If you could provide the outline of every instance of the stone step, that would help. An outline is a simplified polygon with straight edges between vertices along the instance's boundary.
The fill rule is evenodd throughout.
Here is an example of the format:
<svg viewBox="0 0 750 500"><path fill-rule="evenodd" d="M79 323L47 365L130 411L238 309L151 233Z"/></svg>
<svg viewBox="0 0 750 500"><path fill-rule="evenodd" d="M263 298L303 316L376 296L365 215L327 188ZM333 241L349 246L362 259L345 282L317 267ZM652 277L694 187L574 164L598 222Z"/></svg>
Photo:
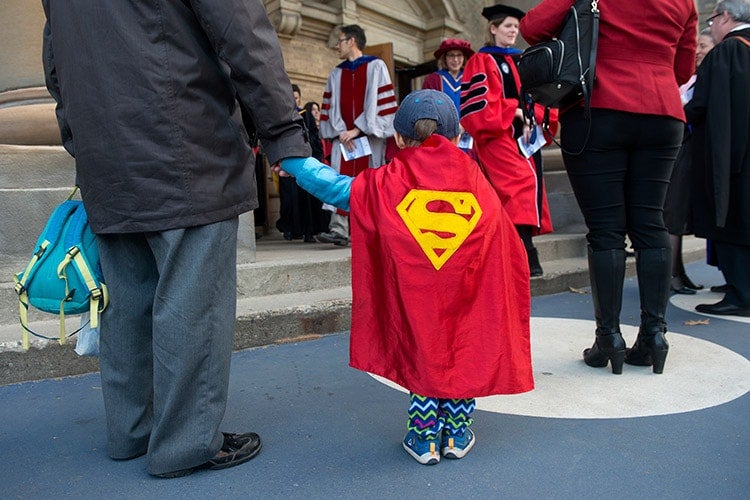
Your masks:
<svg viewBox="0 0 750 500"><path fill-rule="evenodd" d="M254 263L246 252L238 251L238 298L262 297L330 289L351 286L351 252L349 248L336 247L331 245L302 243L298 241L286 242L278 234L258 240ZM17 297L12 279L13 274L22 271L29 257L5 256L0 267L0 325L15 323L18 318ZM580 234L553 234L536 237L536 244L542 262L585 256L585 242Z"/></svg>
<svg viewBox="0 0 750 500"><path fill-rule="evenodd" d="M331 280L331 274L340 273L344 276L350 276L350 258L348 249L325 245L282 242L270 239L258 243L258 263L246 266L259 276L275 276L265 281L271 288L285 282L290 286L285 290L308 288L303 291L292 291L251 295L241 293L238 297L236 330L234 348L239 349L307 339L330 333L347 331L350 326L351 304L351 289L348 283L342 286ZM13 321L0 321L0 385L23 381L78 374L98 370L97 359L79 357L74 352L75 338L71 338L63 347L55 341L42 341L35 339L31 350L23 353L20 347L21 331L17 321L17 302L11 306ZM589 283L585 248L582 235L547 235L536 239L542 255L558 254L562 257L543 260L544 276L530 280L532 296L564 292L586 292ZM686 237L683 243L683 258L687 262L705 258L705 244L703 240ZM33 327L54 337L58 327L58 322L48 315L35 321ZM627 258L627 276L635 275L635 259ZM75 331L80 318L74 317L67 320L68 331ZM310 265L301 266L303 259ZM574 248L578 255L570 255Z"/></svg>
<svg viewBox="0 0 750 500"><path fill-rule="evenodd" d="M560 171L564 171L564 165L560 148L557 145L553 144L543 148L542 151L543 163L545 172Z"/></svg>
<svg viewBox="0 0 750 500"><path fill-rule="evenodd" d="M73 158L60 146L20 146L0 144L0 213L5 215L0 221L0 251L5 256L22 256L31 251L52 210L72 192L75 181L75 168Z"/></svg>
<svg viewBox="0 0 750 500"><path fill-rule="evenodd" d="M307 244L300 241L286 242L276 231L251 244L252 230L241 229L242 244L238 249L238 300L235 348L239 349L349 330L351 309L351 249L321 244ZM73 162L61 147L0 146L0 211L11 216L0 221L0 344L0 384L81 373L98 369L96 359L78 357L74 352L75 337L63 346L54 341L36 341L30 352L20 352L21 331L18 322L18 303L11 276L23 269L49 213L70 193L74 180ZM532 295L556 293L588 286L586 255L585 230L562 165L559 149L546 148L544 154L548 194L556 232L534 238L545 273L531 282ZM57 335L58 323L54 315L31 311L32 328L53 337ZM686 238L684 249L685 261L695 260L702 251L702 240ZM80 320L71 316L66 323L67 331L75 331ZM633 263L629 262L629 274L633 273Z"/></svg>
<svg viewBox="0 0 750 500"><path fill-rule="evenodd" d="M24 146L0 144L0 213L12 215L0 219L0 253L5 256L23 256L30 252L51 211L71 193L75 180L74 159L60 146ZM559 149L553 146L544 148L545 180L552 219L556 232L579 232L583 222L564 170Z"/></svg>

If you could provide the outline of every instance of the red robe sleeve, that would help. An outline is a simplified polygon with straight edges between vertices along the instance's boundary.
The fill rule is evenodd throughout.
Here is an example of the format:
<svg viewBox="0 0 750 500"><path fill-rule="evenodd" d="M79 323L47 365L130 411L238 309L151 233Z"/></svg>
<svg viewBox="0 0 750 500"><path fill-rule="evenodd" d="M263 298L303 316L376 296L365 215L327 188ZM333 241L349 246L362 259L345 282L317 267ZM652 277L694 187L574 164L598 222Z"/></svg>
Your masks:
<svg viewBox="0 0 750 500"><path fill-rule="evenodd" d="M503 80L497 63L491 55L483 53L477 53L470 58L464 70L461 97L461 124L476 140L483 141L506 134L512 135L512 126L518 107L518 98L505 98L503 88Z"/></svg>
<svg viewBox="0 0 750 500"><path fill-rule="evenodd" d="M439 73L435 72L426 76L422 85L422 89L431 89L435 90L442 91L442 84L441 79Z"/></svg>

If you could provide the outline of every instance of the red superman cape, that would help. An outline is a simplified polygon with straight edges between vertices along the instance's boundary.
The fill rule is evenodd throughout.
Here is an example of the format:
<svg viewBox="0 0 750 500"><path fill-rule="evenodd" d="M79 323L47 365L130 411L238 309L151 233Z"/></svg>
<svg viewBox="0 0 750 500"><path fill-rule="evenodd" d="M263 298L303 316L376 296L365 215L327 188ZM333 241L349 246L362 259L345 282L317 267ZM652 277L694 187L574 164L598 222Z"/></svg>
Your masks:
<svg viewBox="0 0 750 500"><path fill-rule="evenodd" d="M352 241L352 283L353 291L350 366L384 377L420 395L441 398L464 398L525 392L533 388L529 335L530 307L529 272L525 250L498 197L473 160L442 136L432 135L420 147L403 149L389 165L364 171L352 182L350 222Z"/></svg>

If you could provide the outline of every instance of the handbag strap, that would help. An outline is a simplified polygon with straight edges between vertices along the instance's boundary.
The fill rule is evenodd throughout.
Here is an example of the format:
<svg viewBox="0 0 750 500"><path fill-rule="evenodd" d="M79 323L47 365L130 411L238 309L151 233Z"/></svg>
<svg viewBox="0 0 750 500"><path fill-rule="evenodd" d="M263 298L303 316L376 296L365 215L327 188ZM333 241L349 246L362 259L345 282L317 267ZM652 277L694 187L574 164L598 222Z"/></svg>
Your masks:
<svg viewBox="0 0 750 500"><path fill-rule="evenodd" d="M589 61L589 73L586 79L588 83L584 82L583 88L585 96L585 102L586 116L590 115L590 107L591 93L595 81L597 49L598 45L599 28L600 12L598 8L598 0L591 0L591 10L593 17L591 40L591 47Z"/></svg>
<svg viewBox="0 0 750 500"><path fill-rule="evenodd" d="M588 73L582 83L582 87L584 98L584 117L587 129L585 139L579 150L575 152L564 150L560 144L557 145L566 153L575 156L582 154L586 147L588 142L592 125L591 109L590 105L591 101L591 96L595 80L596 64L596 59L598 43L600 12L598 8L598 4L599 0L590 0L591 6L591 12L593 16L591 38L591 44ZM582 0L588 2L589 0Z"/></svg>

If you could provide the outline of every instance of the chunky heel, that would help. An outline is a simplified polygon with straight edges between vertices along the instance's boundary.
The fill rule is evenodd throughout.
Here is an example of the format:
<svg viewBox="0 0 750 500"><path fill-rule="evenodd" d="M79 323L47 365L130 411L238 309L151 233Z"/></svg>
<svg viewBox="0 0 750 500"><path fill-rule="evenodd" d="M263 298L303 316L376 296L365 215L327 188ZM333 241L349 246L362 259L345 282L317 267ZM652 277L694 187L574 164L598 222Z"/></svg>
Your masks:
<svg viewBox="0 0 750 500"><path fill-rule="evenodd" d="M624 362L631 365L642 366L652 366L654 374L662 374L669 349L669 345L666 339L664 331L655 331L649 332L641 330L633 346L626 351Z"/></svg>
<svg viewBox="0 0 750 500"><path fill-rule="evenodd" d="M624 358L625 356L625 349L621 349L623 350L612 353L609 358L611 365L613 374L618 374L618 375L622 374Z"/></svg>
<svg viewBox="0 0 750 500"><path fill-rule="evenodd" d="M670 281L670 250L666 248L650 248L636 251L636 267L638 279L641 310L641 323L636 341L625 355L625 363L642 366L652 366L655 374L662 374L669 346L665 337L666 329L665 314L667 303L669 299Z"/></svg>
<svg viewBox="0 0 750 500"><path fill-rule="evenodd" d="M626 344L620 332L605 334L598 333L595 341L592 347L584 350L583 355L584 362L589 366L600 368L606 367L608 363L612 363L612 374L621 374L626 352Z"/></svg>
<svg viewBox="0 0 750 500"><path fill-rule="evenodd" d="M668 348L664 348L660 349L655 349L651 351L651 356L653 363L653 373L658 374L662 374L663 372L666 359L668 352Z"/></svg>

